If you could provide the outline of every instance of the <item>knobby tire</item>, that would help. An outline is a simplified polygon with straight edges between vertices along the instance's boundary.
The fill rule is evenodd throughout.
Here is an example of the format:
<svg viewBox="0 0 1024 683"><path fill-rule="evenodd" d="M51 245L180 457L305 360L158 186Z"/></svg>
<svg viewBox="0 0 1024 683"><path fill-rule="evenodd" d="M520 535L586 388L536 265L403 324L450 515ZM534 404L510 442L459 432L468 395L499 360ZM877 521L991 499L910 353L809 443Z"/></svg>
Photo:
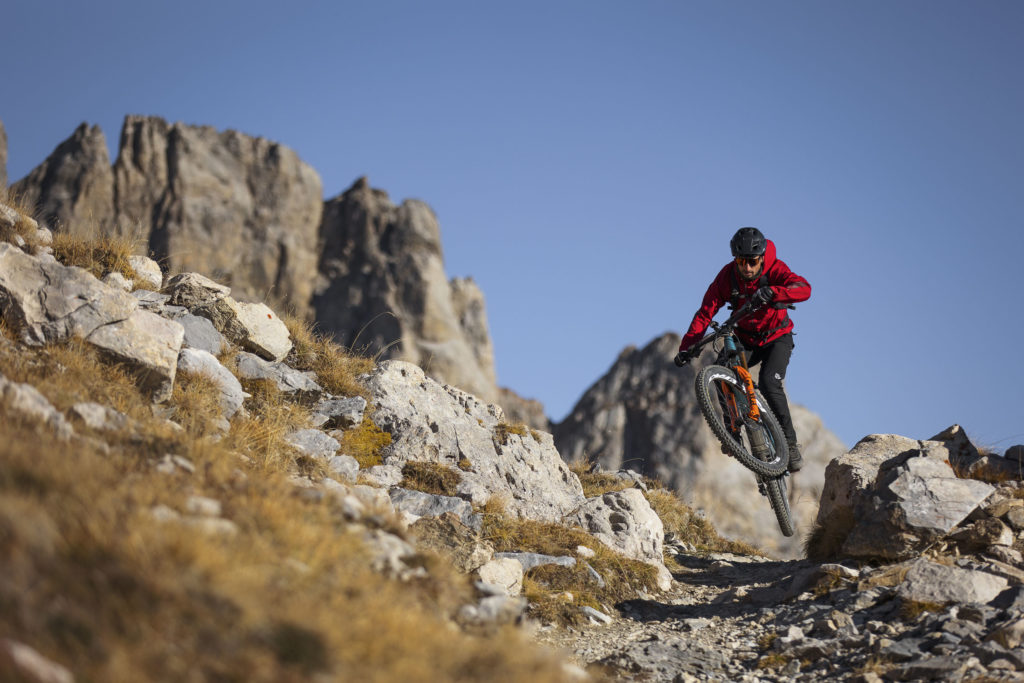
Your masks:
<svg viewBox="0 0 1024 683"><path fill-rule="evenodd" d="M756 395L761 415L761 423L767 432L768 442L775 448L775 456L773 461L764 461L754 456L742 442L736 439L728 429L714 407L719 404L719 394L716 382L726 382L731 386L742 411L747 403L744 385L736 376L734 370L716 365L703 367L696 375L695 388L700 409L716 437L744 466L766 479L776 479L788 470L788 448L781 428L759 391Z"/></svg>
<svg viewBox="0 0 1024 683"><path fill-rule="evenodd" d="M794 534L794 530L785 482L785 476L765 479L764 482L772 509L775 513L779 526L784 536L790 537Z"/></svg>

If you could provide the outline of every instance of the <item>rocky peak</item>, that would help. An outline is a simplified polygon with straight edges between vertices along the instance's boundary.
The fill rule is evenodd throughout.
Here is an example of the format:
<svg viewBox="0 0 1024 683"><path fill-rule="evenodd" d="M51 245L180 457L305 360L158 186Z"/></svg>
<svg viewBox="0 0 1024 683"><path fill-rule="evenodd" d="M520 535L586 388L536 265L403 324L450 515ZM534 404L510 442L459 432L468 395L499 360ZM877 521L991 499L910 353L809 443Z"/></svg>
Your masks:
<svg viewBox="0 0 1024 683"><path fill-rule="evenodd" d="M13 189L25 204L36 207L37 215L50 226L70 231L90 230L92 225L111 226L114 217L113 178L105 136L98 126L89 126L83 122L69 138L61 143L47 159L27 176L14 184Z"/></svg>
<svg viewBox="0 0 1024 683"><path fill-rule="evenodd" d="M156 258L166 260L170 269L204 272L229 284L237 296L252 300L269 295L273 301L284 301L300 314L308 313L316 261L317 228L322 210L322 187L318 174L289 149L277 143L229 130L221 133L211 127L170 124L156 117L127 116L124 124L118 158L114 166L117 217L122 231L138 230L145 236Z"/></svg>
<svg viewBox="0 0 1024 683"><path fill-rule="evenodd" d="M308 314L316 262L317 229L322 208L321 182L317 173L288 148L268 140L231 131L219 132L210 127L170 123L157 117L130 116L124 121L117 160L111 168L105 139L99 127L82 124L69 139L60 144L47 160L14 186L17 193L36 208L43 220L59 229L115 233L139 239L169 271L202 271L230 284L237 297L250 301L267 297L287 304L300 314Z"/></svg>
<svg viewBox="0 0 1024 683"><path fill-rule="evenodd" d="M418 200L407 200L397 207L383 191L373 189L363 177L348 190L326 202L321 227L320 277L312 303L320 329L333 335L342 345L368 348L386 358L400 358L420 365L430 374L493 402L498 397L483 294L471 279L448 280L444 268L438 220L428 205Z"/></svg>
<svg viewBox="0 0 1024 683"><path fill-rule="evenodd" d="M694 392L695 366L678 369L671 360L678 347L679 334L665 333L641 349L630 347L622 351L608 372L585 392L569 416L554 428L556 446L566 460L586 459L612 471L625 467L659 479L690 497L690 502L704 509L714 524L724 535L747 541L774 553L795 558L801 553L800 538L812 523L823 483L825 463L846 451L839 439L822 425L820 418L798 404L791 404L794 422L803 445L805 468L789 480L794 518L800 532L788 540L780 535L766 501L758 499L754 476L733 458L720 453L720 446L701 415ZM752 510L752 499L763 504L765 515Z"/></svg>

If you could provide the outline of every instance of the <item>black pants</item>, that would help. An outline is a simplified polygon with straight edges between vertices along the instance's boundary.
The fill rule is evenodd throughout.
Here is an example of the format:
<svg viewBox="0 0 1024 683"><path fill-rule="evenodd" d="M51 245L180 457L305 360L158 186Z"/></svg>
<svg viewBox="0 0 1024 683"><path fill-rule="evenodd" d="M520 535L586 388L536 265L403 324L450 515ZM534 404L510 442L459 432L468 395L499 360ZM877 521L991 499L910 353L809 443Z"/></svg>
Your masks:
<svg viewBox="0 0 1024 683"><path fill-rule="evenodd" d="M783 388L783 383L794 346L793 334L789 333L763 346L748 351L748 366L761 365L758 386L768 403L771 410L779 422L788 442L796 443L797 439L791 417L787 398Z"/></svg>

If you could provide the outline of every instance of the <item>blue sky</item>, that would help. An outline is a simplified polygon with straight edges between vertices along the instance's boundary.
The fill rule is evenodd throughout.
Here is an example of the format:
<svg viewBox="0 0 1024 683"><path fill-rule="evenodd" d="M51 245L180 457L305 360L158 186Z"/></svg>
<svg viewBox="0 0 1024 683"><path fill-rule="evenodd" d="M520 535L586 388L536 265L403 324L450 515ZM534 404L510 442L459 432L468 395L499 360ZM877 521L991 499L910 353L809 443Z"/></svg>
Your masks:
<svg viewBox="0 0 1024 683"><path fill-rule="evenodd" d="M0 54L6 67L0 114L9 138L8 172L12 182L28 173L83 121L100 125L115 150L123 116L133 112L263 136L289 146L320 173L329 198L363 175L397 201L413 197L428 201L440 218L448 274L474 277L486 295L500 383L544 402L552 418L560 419L627 345L644 345L662 332L685 330L711 278L728 259L728 239L739 226L755 225L777 243L780 257L812 283L813 297L792 314L799 332L787 382L790 399L812 408L849 446L870 432L892 432L923 439L958 421L978 443L999 449L1024 441L1021 279L1024 231L1024 3L1012 1L702 2L293 2L92 2L10 2Z"/></svg>

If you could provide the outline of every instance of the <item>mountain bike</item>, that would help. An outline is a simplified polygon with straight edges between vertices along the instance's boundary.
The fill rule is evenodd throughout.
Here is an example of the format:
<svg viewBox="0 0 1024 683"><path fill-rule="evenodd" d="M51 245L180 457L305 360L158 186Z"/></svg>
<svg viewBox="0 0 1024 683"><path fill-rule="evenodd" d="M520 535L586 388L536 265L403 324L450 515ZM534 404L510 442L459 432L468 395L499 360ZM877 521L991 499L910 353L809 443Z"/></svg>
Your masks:
<svg viewBox="0 0 1024 683"><path fill-rule="evenodd" d="M794 532L785 479L788 474L789 453L786 439L780 425L753 381L747 363L746 353L735 332L736 324L754 310L748 301L723 323L711 322L713 330L689 350L695 358L700 349L719 340L723 342L715 362L696 372L695 388L699 406L706 421L725 449L755 474L760 494L767 496L784 536L792 536Z"/></svg>

